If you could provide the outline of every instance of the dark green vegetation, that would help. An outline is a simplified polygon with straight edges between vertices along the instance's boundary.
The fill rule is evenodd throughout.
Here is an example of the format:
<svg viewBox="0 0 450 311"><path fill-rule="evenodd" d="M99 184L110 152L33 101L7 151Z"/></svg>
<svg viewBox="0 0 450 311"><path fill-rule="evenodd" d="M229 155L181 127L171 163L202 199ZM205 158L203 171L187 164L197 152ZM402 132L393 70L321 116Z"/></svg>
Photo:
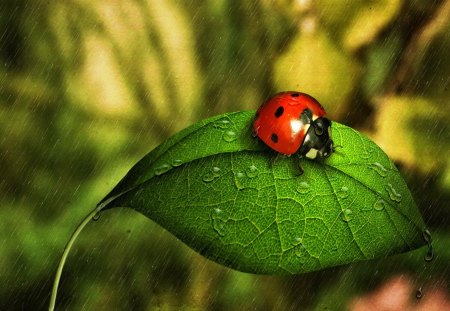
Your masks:
<svg viewBox="0 0 450 311"><path fill-rule="evenodd" d="M68 237L79 222L114 186L139 159L173 134L207 117L233 111L256 109L265 98L279 91L292 89L313 94L326 108L331 119L354 128L371 138L394 162L403 176L433 237L435 261L424 264L425 248L385 259L371 260L301 275L263 276L241 273L206 260L153 222L130 209L119 208L105 211L97 222L88 224L70 254L62 278L57 305L61 309L121 310L188 309L209 310L288 309L345 309L353 298L374 290L392 276L401 273L409 275L417 288L422 287L425 300L432 288L449 285L450 239L449 98L450 48L449 1L356 0L348 1L323 0L313 1L178 1L172 0L50 1L0 0L0 285L0 309L46 309L56 266ZM275 167L288 167L296 162L275 160Z"/></svg>

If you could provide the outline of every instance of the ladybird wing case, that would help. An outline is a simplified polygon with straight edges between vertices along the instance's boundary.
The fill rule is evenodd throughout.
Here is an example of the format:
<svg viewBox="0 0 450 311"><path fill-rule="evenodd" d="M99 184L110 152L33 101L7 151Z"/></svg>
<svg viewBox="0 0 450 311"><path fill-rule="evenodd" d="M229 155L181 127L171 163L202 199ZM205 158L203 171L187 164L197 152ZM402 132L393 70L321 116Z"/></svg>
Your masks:
<svg viewBox="0 0 450 311"><path fill-rule="evenodd" d="M307 129L305 125L301 121L301 115L304 110L309 107L301 101L292 101L292 97L290 93L281 93L266 101L260 108L257 113L253 128L257 136L272 149L283 154L290 155L296 152L300 147L304 139Z"/></svg>

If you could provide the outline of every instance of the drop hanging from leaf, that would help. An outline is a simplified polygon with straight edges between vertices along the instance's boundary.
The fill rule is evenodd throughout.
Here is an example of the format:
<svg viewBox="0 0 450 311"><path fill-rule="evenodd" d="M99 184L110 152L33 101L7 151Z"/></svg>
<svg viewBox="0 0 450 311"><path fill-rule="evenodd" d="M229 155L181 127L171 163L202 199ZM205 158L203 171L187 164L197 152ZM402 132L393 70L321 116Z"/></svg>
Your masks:
<svg viewBox="0 0 450 311"><path fill-rule="evenodd" d="M302 273L412 250L426 244L422 235L425 227L421 216L404 181L393 164L382 150L362 134L337 122L333 123L334 143L342 148L322 163L305 159L301 162L304 173L299 177L297 163L293 158L283 157L273 163L272 154L265 145L251 135L251 127L255 111L242 111L222 115L198 122L175 135L143 157L80 225L67 244L56 275L50 310L54 307L58 282L69 250L82 228L100 212L117 207L127 207L136 210L168 230L182 241L208 258L231 268L252 273L265 274L289 274ZM297 237L301 243L293 244L292 237Z"/></svg>

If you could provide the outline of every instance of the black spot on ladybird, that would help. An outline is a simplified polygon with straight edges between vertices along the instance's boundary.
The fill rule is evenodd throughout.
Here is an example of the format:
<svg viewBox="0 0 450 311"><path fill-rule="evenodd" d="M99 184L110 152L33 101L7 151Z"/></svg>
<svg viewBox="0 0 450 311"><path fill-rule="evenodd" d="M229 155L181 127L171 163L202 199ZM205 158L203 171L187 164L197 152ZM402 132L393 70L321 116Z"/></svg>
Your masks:
<svg viewBox="0 0 450 311"><path fill-rule="evenodd" d="M271 140L275 143L279 142L278 141L278 135L274 133L271 135Z"/></svg>
<svg viewBox="0 0 450 311"><path fill-rule="evenodd" d="M284 113L284 108L285 107L281 106L280 107L279 106L275 112L275 117L278 118Z"/></svg>
<svg viewBox="0 0 450 311"><path fill-rule="evenodd" d="M297 97L301 94L297 93L294 93L290 95L293 97Z"/></svg>

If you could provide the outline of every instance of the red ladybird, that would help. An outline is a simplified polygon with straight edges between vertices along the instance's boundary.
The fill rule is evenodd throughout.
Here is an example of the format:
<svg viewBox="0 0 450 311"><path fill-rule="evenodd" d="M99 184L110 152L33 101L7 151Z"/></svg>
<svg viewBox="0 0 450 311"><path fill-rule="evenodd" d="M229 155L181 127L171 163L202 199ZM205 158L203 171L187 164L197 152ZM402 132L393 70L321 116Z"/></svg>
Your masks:
<svg viewBox="0 0 450 311"><path fill-rule="evenodd" d="M331 136L331 121L325 117L326 112L319 102L309 95L298 92L289 91L277 94L268 100L258 109L253 125L253 129L254 135L259 137L262 141L272 149L282 154L289 155L296 153L301 156L305 156L312 159L319 158L321 159L326 158L334 151Z"/></svg>

